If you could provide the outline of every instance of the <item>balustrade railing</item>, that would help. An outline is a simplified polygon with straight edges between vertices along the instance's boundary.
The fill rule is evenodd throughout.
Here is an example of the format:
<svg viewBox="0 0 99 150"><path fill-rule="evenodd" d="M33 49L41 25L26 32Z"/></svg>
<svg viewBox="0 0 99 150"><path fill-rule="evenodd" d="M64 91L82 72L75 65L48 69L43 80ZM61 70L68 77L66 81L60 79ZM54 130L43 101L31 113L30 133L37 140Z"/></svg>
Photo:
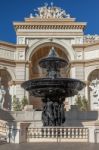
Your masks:
<svg viewBox="0 0 99 150"><path fill-rule="evenodd" d="M51 128L43 127L45 128L28 128L27 131L27 141L30 142L36 141L40 142L40 140L44 142L44 141L48 141L52 140L54 141L55 139L59 141L59 140L64 141L68 140L72 141L70 140L74 141L72 140L86 141L87 143L88 139L88 129L86 128L74 127L76 128L72 127L57 127L53 128L49 127Z"/></svg>
<svg viewBox="0 0 99 150"><path fill-rule="evenodd" d="M7 142L7 128L5 124L3 124L1 125L0 123L0 143Z"/></svg>

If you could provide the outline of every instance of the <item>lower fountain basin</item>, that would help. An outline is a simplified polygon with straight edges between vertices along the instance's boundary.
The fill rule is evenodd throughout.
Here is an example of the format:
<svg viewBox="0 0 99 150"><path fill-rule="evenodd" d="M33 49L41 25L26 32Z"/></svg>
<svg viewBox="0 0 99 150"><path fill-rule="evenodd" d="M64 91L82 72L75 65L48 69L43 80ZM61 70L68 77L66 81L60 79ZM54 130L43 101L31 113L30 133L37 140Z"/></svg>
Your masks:
<svg viewBox="0 0 99 150"><path fill-rule="evenodd" d="M29 80L25 82L21 85L25 90L29 91L30 95L37 97L46 97L55 95L54 96L54 97L59 96L70 97L76 95L77 95L78 91L82 90L85 86L85 85L86 84L81 81L76 79L66 78L53 78L55 79L49 78L39 78L35 79Z"/></svg>

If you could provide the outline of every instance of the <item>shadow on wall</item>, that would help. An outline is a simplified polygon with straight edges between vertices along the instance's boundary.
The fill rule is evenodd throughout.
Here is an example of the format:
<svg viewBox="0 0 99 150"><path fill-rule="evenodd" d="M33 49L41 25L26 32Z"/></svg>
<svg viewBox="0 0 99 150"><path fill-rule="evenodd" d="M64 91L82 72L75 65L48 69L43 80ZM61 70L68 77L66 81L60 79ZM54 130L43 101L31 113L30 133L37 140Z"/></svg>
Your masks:
<svg viewBox="0 0 99 150"><path fill-rule="evenodd" d="M98 119L98 111L79 111L78 109L72 108L72 109L68 111L67 110L65 114L66 118L66 121L64 125L65 126L83 126L82 122L95 121Z"/></svg>
<svg viewBox="0 0 99 150"><path fill-rule="evenodd" d="M0 109L0 120L2 120L6 121L11 122L15 120L12 115L11 115L9 111L7 111Z"/></svg>
<svg viewBox="0 0 99 150"><path fill-rule="evenodd" d="M11 110L11 106L12 102L11 96L9 92L9 89L8 88L4 89L6 90L5 100L4 104L4 108L8 110Z"/></svg>

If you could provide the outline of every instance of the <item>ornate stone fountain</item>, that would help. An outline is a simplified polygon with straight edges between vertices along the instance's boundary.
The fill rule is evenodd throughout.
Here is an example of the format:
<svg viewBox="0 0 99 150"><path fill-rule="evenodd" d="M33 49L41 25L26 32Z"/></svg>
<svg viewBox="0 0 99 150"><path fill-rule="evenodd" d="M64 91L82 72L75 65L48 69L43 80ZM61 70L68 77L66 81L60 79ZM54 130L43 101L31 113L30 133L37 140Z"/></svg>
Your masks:
<svg viewBox="0 0 99 150"><path fill-rule="evenodd" d="M65 67L68 65L67 61L62 58L58 57L58 56L54 48L52 48L49 53L48 56L40 60L39 63L40 67L46 69L47 73L45 78L40 78L29 80L25 82L21 85L25 90L29 91L30 95L32 95L36 97L41 97L43 104L42 118L43 126L61 126L65 121L64 105L64 101L66 97L70 97L76 95L77 95L78 91L83 89L85 87L85 83L84 83L81 81L76 79L66 78L62 78L60 73L60 69Z"/></svg>

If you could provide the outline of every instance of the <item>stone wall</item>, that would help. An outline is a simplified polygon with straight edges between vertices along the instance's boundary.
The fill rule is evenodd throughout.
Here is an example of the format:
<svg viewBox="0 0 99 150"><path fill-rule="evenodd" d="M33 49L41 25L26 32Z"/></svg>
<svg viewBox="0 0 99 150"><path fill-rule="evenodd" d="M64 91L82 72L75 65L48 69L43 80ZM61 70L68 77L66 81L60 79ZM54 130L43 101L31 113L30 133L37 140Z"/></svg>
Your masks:
<svg viewBox="0 0 99 150"><path fill-rule="evenodd" d="M82 122L90 121L94 121L98 119L98 113L97 111L93 111L83 112L75 110L69 110L71 111L66 111L65 115L66 117L66 121L64 125L67 125L65 126L70 125L68 126L72 125L70 126L75 125L82 126ZM36 127L36 125L41 127L42 124L41 121L42 123L41 119L42 111L38 111L32 110L34 111L24 111L10 112L11 116L17 121L22 121L20 122L24 121L28 121L34 124L31 124Z"/></svg>

